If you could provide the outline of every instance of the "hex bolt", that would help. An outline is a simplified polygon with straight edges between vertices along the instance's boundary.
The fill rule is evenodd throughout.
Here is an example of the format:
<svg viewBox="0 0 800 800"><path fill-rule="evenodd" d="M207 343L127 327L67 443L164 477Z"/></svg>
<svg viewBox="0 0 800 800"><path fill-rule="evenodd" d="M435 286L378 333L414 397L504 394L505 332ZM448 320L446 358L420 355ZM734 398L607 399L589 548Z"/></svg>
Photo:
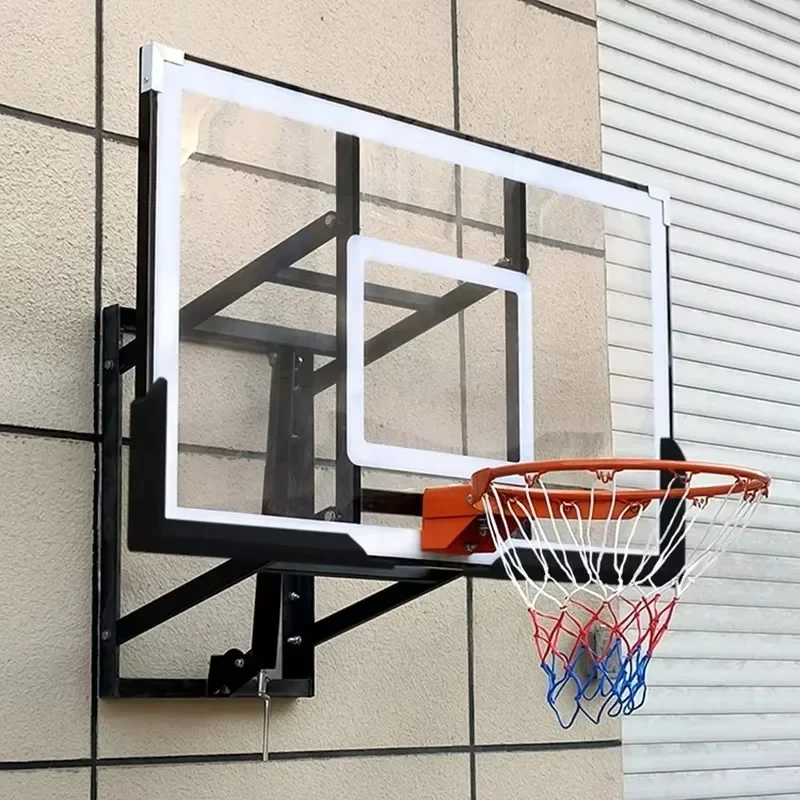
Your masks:
<svg viewBox="0 0 800 800"><path fill-rule="evenodd" d="M236 659L235 659L234 663L237 668L243 668L245 663L243 658L238 658Z"/></svg>
<svg viewBox="0 0 800 800"><path fill-rule="evenodd" d="M327 214L325 218L325 222L326 226L331 227L335 224L336 219L335 214L331 213Z"/></svg>
<svg viewBox="0 0 800 800"><path fill-rule="evenodd" d="M465 548L466 552L470 553L474 553L476 549L476 545L473 543L467 543L466 545L465 543Z"/></svg>
<svg viewBox="0 0 800 800"><path fill-rule="evenodd" d="M231 694L231 689L227 686L223 686L221 689L221 693L226 696Z"/></svg>
<svg viewBox="0 0 800 800"><path fill-rule="evenodd" d="M299 593L295 592L291 592L289 596L290 600L295 601L300 599L300 597Z"/></svg>
<svg viewBox="0 0 800 800"><path fill-rule="evenodd" d="M110 359L106 359L104 363L104 369L109 370L113 369L114 365L114 361Z"/></svg>
<svg viewBox="0 0 800 800"><path fill-rule="evenodd" d="M329 509L324 512L324 519L327 521L335 521L337 517L336 511L332 509Z"/></svg>
<svg viewBox="0 0 800 800"><path fill-rule="evenodd" d="M292 636L287 638L287 643L296 646L302 645L302 636Z"/></svg>
<svg viewBox="0 0 800 800"><path fill-rule="evenodd" d="M109 630L103 630L101 634L101 638L105 641L109 640L111 635Z"/></svg>

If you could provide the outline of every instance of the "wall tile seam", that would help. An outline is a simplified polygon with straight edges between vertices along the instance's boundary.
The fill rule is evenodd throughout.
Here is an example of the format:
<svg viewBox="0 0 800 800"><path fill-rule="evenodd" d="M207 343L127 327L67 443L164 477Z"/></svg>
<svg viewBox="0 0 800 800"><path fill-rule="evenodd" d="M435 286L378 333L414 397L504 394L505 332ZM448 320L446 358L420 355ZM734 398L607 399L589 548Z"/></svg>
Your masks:
<svg viewBox="0 0 800 800"><path fill-rule="evenodd" d="M544 0L518 0L522 3L570 20L574 22L596 28L597 20L591 17L587 17L582 14L560 7Z"/></svg>
<svg viewBox="0 0 800 800"><path fill-rule="evenodd" d="M269 753L268 761L324 761L336 759L393 757L398 758L420 755L460 755L472 753L479 755L493 754L571 751L622 748L622 739L598 740L573 740L560 742L477 744L473 746L467 745L370 748L352 748L337 750L275 751ZM56 770L94 767L141 766L211 763L233 763L263 760L263 752L246 753L217 753L174 755L132 756L0 762L0 772L7 771L13 772L52 769Z"/></svg>
<svg viewBox="0 0 800 800"><path fill-rule="evenodd" d="M5 117L43 125L47 127L55 128L94 137L96 133L95 126L77 122L29 110L8 104L0 103L0 117Z"/></svg>
<svg viewBox="0 0 800 800"><path fill-rule="evenodd" d="M319 191L334 196L336 186L325 182L240 161L204 153L198 152L193 154L190 160L237 172L254 175L278 182ZM453 213L406 202L392 198L374 194L362 193L361 200L378 206L456 225L460 223L467 229L502 235L504 231L502 226L468 217L455 211ZM603 249L540 235L527 233L528 243L539 244L572 252L599 257L604 255Z"/></svg>
<svg viewBox="0 0 800 800"><path fill-rule="evenodd" d="M44 428L22 425L0 423L0 435L7 436L17 436L38 439L67 440L65 441L92 443L99 441L100 437L92 432L52 428Z"/></svg>

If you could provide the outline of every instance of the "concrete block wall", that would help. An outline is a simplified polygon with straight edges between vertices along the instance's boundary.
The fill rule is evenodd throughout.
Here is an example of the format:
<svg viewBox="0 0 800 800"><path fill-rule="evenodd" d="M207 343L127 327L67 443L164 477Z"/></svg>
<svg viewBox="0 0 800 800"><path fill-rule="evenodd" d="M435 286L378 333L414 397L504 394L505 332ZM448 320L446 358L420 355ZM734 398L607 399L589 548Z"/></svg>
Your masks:
<svg viewBox="0 0 800 800"><path fill-rule="evenodd" d="M137 47L151 39L221 62L595 168L601 163L594 0L349 0L327 7L312 0L229 3L138 0L34 0L0 6L0 297L0 605L0 797L120 800L372 797L483 800L538 797L544 792L577 799L621 797L620 730L615 722L560 731L543 699L544 680L533 660L529 624L505 584L460 581L319 648L315 699L273 702L270 747L277 760L262 762L263 703L252 701L95 701L91 643L98 462L98 311L110 303L133 304L134 283ZM247 643L253 586L246 582L123 647L122 674L201 677L208 653ZM212 561L123 553L123 611L130 610L207 568ZM200 503L213 503L219 488L212 456L195 455L184 490ZM360 582L319 580L318 614L330 613L377 587ZM560 249L548 267L582 282L582 264ZM241 379L253 372L243 354L228 366ZM575 430L603 430L603 424L577 418ZM240 462L232 480L246 482L251 464Z"/></svg>

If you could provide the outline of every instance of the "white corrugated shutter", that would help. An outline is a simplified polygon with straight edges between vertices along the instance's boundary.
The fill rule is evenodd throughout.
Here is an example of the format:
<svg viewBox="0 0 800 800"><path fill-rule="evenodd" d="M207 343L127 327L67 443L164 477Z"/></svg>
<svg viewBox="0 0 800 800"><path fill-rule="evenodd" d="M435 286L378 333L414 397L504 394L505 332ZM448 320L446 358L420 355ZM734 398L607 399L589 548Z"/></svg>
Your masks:
<svg viewBox="0 0 800 800"><path fill-rule="evenodd" d="M672 259L676 435L690 458L737 462L770 471L775 481L769 504L761 509L754 527L721 560L714 573L691 591L650 669L651 690L646 707L623 724L626 800L800 797L800 261L800 0L598 0L604 163L605 171L668 189L673 197ZM632 396L628 436L639 434L634 402L638 388L635 374L620 387Z"/></svg>

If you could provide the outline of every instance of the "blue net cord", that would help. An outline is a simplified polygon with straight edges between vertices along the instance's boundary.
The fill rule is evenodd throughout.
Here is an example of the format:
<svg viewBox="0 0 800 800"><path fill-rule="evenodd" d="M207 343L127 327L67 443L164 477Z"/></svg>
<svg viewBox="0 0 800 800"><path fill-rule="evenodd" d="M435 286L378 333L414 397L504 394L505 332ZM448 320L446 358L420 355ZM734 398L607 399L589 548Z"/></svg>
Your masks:
<svg viewBox="0 0 800 800"><path fill-rule="evenodd" d="M645 703L647 688L647 669L655 649L666 631L677 601L674 597L664 600L658 595L634 602L620 598L618 602L629 612L623 616L617 614L610 602L606 601L594 610L573 599L571 610L564 610L557 616L529 610L534 627L534 639L548 683L546 698L562 728L569 729L581 715L597 724L604 718L630 715ZM606 635L606 644L592 645L594 632L600 628ZM579 621L575 615L581 612L590 614L588 620Z"/></svg>

